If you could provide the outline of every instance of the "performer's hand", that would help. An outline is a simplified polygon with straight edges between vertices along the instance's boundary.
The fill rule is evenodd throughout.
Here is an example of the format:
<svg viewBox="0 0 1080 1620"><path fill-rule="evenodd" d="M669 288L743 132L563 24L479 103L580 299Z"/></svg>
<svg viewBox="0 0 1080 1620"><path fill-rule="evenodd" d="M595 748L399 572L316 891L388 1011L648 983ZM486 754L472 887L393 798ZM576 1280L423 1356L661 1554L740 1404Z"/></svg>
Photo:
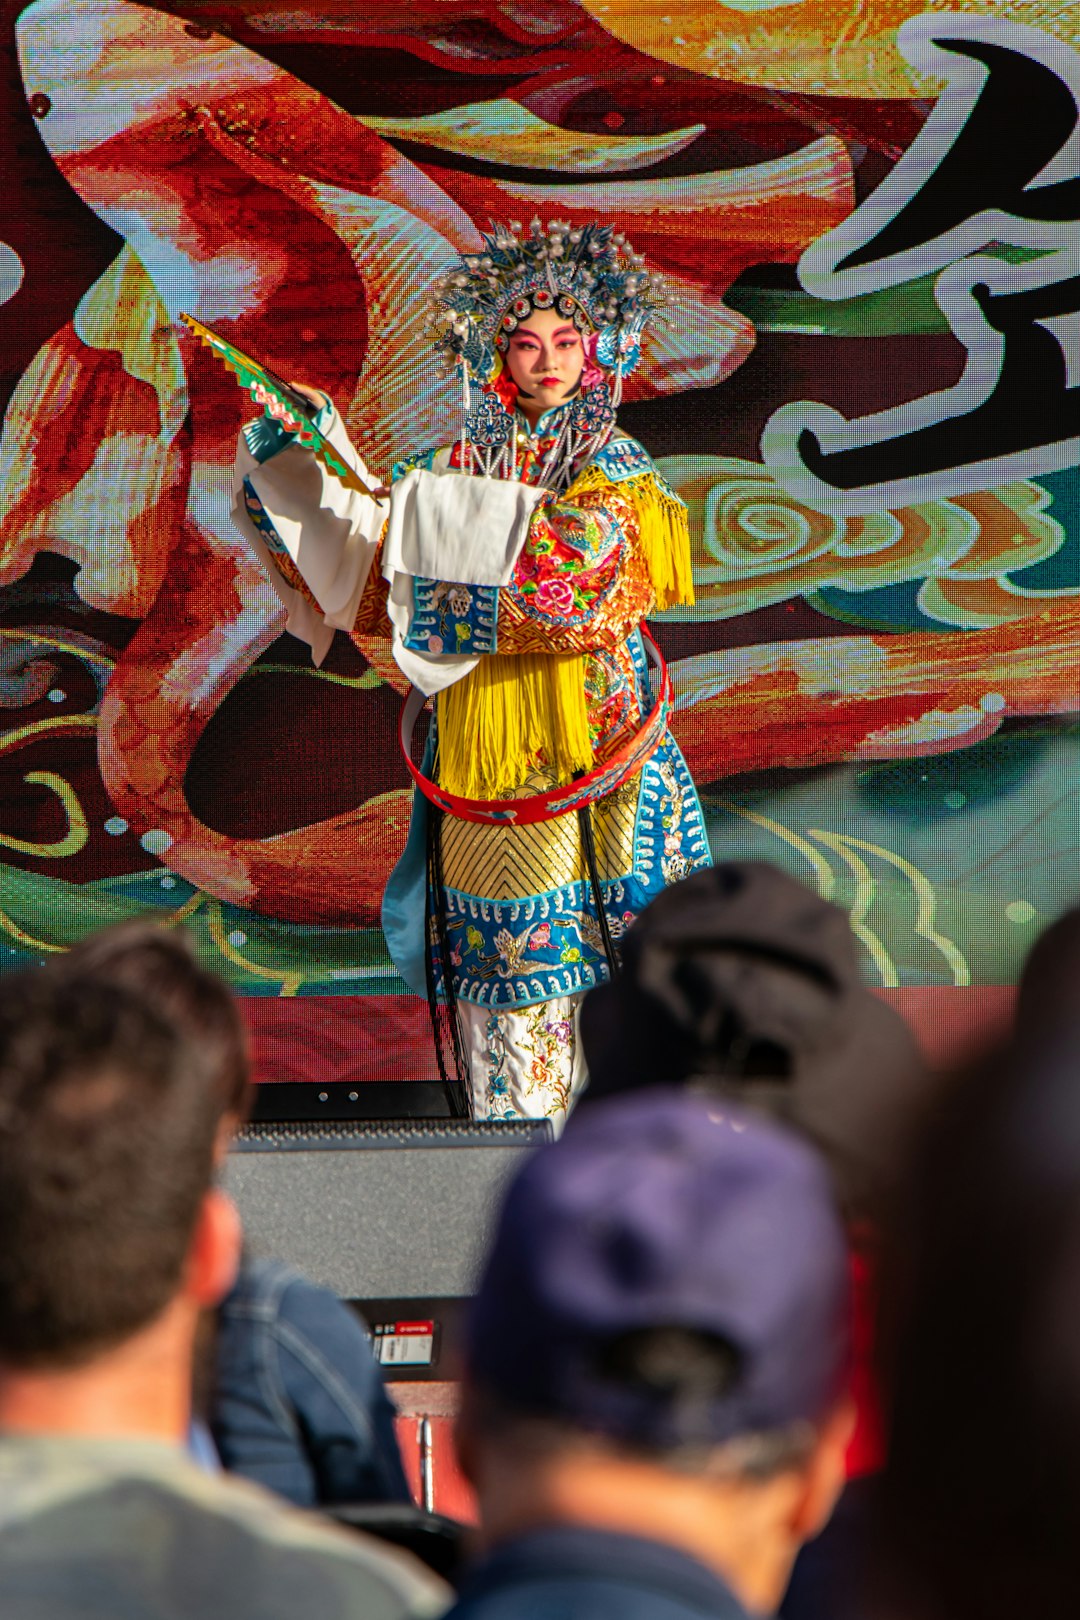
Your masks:
<svg viewBox="0 0 1080 1620"><path fill-rule="evenodd" d="M290 379L290 387L307 399L320 410L326 403L326 396L319 391L297 381ZM378 501L388 498L390 494L390 488L385 485L380 485L369 491L373 498Z"/></svg>
<svg viewBox="0 0 1080 1620"><path fill-rule="evenodd" d="M313 404L317 409L321 409L327 404L327 396L318 390L294 380L290 380L289 386Z"/></svg>

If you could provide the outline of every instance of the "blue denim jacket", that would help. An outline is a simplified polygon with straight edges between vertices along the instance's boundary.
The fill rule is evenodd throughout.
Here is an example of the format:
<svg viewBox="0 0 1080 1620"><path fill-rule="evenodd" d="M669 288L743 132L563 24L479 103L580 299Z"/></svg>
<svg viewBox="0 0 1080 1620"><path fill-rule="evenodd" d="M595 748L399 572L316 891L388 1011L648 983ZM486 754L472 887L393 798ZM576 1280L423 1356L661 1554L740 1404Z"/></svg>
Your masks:
<svg viewBox="0 0 1080 1620"><path fill-rule="evenodd" d="M272 1490L302 1507L334 1503L411 1500L394 1428L394 1411L359 1317L345 1302L279 1262L245 1258L235 1287L220 1309L210 1427L224 1467Z"/></svg>

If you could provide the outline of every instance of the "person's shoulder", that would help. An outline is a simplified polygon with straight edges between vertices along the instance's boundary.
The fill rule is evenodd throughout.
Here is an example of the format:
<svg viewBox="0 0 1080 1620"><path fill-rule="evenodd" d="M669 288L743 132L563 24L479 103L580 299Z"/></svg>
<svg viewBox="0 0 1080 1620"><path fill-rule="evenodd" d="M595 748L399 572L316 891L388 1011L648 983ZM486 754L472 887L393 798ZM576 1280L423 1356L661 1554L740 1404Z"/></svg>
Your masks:
<svg viewBox="0 0 1080 1620"><path fill-rule="evenodd" d="M494 1588L472 1595L467 1589L446 1615L444 1620L607 1620L616 1615L622 1620L706 1620L733 1620L728 1616L687 1601L678 1596L638 1586L615 1575L579 1577L554 1573L548 1578Z"/></svg>
<svg viewBox="0 0 1080 1620"><path fill-rule="evenodd" d="M333 1329L339 1334L344 1330L350 1340L366 1341L365 1328L356 1311L334 1291L297 1272L289 1270L277 1282L278 1319L296 1329L316 1334Z"/></svg>
<svg viewBox="0 0 1080 1620"><path fill-rule="evenodd" d="M186 1466L162 1485L170 1495L169 1509L178 1526L186 1522L185 1544L197 1558L200 1542L227 1568L236 1570L236 1594L221 1606L238 1620L259 1615L267 1618L303 1613L312 1620L350 1620L360 1613L368 1620L428 1620L445 1612L449 1595L440 1581L415 1560L371 1537L333 1525L313 1514L295 1508L256 1485L232 1476L206 1474Z"/></svg>
<svg viewBox="0 0 1080 1620"><path fill-rule="evenodd" d="M254 1484L234 1478L217 1477L215 1499L207 1491L205 1504L233 1524L238 1545L246 1542L245 1561L262 1569L264 1594L271 1595L277 1578L288 1579L306 1594L301 1608L308 1616L338 1616L338 1607L332 1603L322 1608L311 1599L318 1593L341 1598L341 1619L363 1613L365 1620L436 1616L444 1613L449 1595L440 1581L411 1557L367 1535L335 1526L309 1513L291 1507Z"/></svg>
<svg viewBox="0 0 1080 1620"><path fill-rule="evenodd" d="M307 1285L307 1279L300 1273L281 1261L253 1256L245 1252L231 1290L219 1309L226 1318L236 1315L246 1315L253 1311L265 1316L276 1315L285 1294L297 1285Z"/></svg>
<svg viewBox="0 0 1080 1620"><path fill-rule="evenodd" d="M647 450L635 439L618 430L593 457L589 465L598 469L614 483L621 482L657 471Z"/></svg>
<svg viewBox="0 0 1080 1620"><path fill-rule="evenodd" d="M445 1610L449 1596L443 1584L412 1559L367 1537L332 1526L239 1479L202 1472L173 1447L135 1443L75 1444L69 1458L43 1447L0 1445L0 1477L8 1489L0 1513L0 1612L7 1614L5 1578L11 1567L2 1550L6 1538L18 1538L20 1567L40 1567L47 1597L40 1612L61 1617L148 1611L154 1592L176 1614L228 1613L231 1620L292 1620L300 1613L313 1620L433 1620ZM87 1602L86 1580L91 1564L97 1603Z"/></svg>
<svg viewBox="0 0 1080 1620"><path fill-rule="evenodd" d="M677 1547L638 1536L584 1526L553 1526L531 1530L498 1546L463 1576L459 1598L445 1620L605 1620L612 1614L626 1620L748 1620L744 1610L718 1576Z"/></svg>
<svg viewBox="0 0 1080 1620"><path fill-rule="evenodd" d="M363 1338L364 1329L360 1319L352 1308L334 1292L284 1263L276 1260L245 1257L233 1290L223 1309L226 1318L255 1318L269 1325L279 1322L300 1330L313 1331L331 1325L339 1329L344 1325L352 1338Z"/></svg>

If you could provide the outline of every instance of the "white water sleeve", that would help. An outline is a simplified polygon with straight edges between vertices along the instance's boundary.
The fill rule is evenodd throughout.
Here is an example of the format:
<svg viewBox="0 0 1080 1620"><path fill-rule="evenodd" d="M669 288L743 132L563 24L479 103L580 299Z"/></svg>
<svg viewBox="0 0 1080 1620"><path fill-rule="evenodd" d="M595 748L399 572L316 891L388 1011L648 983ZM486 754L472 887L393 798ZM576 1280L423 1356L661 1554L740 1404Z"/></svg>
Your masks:
<svg viewBox="0 0 1080 1620"><path fill-rule="evenodd" d="M500 587L508 584L526 539L532 514L546 491L516 480L479 478L458 473L413 469L393 486L381 567L389 586L388 613L394 628L393 655L400 669L428 696L446 688L475 668L479 655L437 654L418 651L405 646L414 613L414 579Z"/></svg>
<svg viewBox="0 0 1080 1620"><path fill-rule="evenodd" d="M347 488L321 465L311 451L293 442L264 462L256 462L241 434L234 471L232 519L266 569L273 587L288 612L287 629L311 646L316 665L323 661L336 629L351 631L390 504ZM255 527L244 500L244 482L249 482L277 538L319 604L317 609L302 593L291 588L274 567L266 537ZM377 482L350 441L336 409L324 433L341 456L368 484Z"/></svg>

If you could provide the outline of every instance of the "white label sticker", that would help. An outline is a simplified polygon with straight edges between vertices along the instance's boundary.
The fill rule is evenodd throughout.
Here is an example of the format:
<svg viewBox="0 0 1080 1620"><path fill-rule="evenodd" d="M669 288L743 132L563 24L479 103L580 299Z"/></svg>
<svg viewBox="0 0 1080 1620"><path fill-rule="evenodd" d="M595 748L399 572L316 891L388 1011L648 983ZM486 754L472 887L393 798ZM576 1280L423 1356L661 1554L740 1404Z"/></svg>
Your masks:
<svg viewBox="0 0 1080 1620"><path fill-rule="evenodd" d="M431 1365L433 1357L434 1335L434 1322L401 1322L378 1327L375 1333L375 1347L377 1359L383 1364L404 1365Z"/></svg>

